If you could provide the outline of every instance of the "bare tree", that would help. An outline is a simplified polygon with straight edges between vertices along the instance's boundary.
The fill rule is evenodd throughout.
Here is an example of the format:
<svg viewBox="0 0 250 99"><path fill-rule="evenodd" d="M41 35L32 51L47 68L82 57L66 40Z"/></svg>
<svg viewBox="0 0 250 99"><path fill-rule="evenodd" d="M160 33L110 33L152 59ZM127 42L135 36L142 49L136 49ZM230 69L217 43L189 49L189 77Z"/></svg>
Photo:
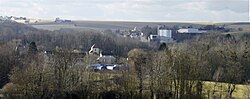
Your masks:
<svg viewBox="0 0 250 99"><path fill-rule="evenodd" d="M139 79L139 87L138 85L140 99L142 99L142 96L143 92L142 94L143 88L143 82L145 75L144 76L145 72L145 68L148 66L146 66L147 56L146 52L140 49L135 49L131 50L128 54L128 57L130 61L132 66L131 67L133 66L134 69L138 79Z"/></svg>

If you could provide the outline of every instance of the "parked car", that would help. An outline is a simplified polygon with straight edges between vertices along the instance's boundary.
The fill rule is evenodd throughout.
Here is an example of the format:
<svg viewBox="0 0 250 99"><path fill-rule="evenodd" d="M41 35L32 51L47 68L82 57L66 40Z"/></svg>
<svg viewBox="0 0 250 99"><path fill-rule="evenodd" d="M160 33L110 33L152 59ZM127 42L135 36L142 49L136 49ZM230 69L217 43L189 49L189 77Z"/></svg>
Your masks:
<svg viewBox="0 0 250 99"><path fill-rule="evenodd" d="M90 65L89 68L90 69L96 71L105 70L109 70L114 71L119 69L121 65L113 64L92 64L94 65Z"/></svg>
<svg viewBox="0 0 250 99"><path fill-rule="evenodd" d="M91 64L93 65L89 65L88 67L90 70L97 71L105 69L105 66L102 64Z"/></svg>

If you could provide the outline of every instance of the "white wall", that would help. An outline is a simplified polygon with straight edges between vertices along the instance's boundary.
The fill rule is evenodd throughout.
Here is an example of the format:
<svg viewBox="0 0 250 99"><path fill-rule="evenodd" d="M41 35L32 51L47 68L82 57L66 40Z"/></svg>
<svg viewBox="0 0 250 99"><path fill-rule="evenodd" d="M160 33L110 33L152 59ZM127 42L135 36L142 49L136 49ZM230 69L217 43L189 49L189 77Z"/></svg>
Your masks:
<svg viewBox="0 0 250 99"><path fill-rule="evenodd" d="M150 38L151 40L159 38L158 37L158 35L150 35Z"/></svg>
<svg viewBox="0 0 250 99"><path fill-rule="evenodd" d="M179 28L178 33L199 33L201 32L197 29L189 28L187 29L180 29Z"/></svg>
<svg viewBox="0 0 250 99"><path fill-rule="evenodd" d="M172 38L172 31L170 30L159 30L158 33L159 31L158 35L161 36Z"/></svg>

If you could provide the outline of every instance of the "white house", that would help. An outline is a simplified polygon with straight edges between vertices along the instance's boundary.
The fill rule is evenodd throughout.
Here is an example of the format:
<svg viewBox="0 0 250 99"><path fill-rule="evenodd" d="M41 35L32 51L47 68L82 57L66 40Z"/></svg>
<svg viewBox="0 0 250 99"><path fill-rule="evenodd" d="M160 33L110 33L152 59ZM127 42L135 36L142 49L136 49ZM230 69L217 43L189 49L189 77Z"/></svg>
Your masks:
<svg viewBox="0 0 250 99"><path fill-rule="evenodd" d="M137 33L131 33L130 36L132 38L138 38L139 36L138 37Z"/></svg>
<svg viewBox="0 0 250 99"><path fill-rule="evenodd" d="M158 39L158 35L153 35L151 34L149 38L151 40L153 40Z"/></svg>
<svg viewBox="0 0 250 99"><path fill-rule="evenodd" d="M96 48L94 47L95 45L96 44L92 45L91 49L89 50L89 54L95 54L99 55L101 51L99 48Z"/></svg>
<svg viewBox="0 0 250 99"><path fill-rule="evenodd" d="M110 64L115 63L116 59L114 56L110 55L102 55L102 53L100 53L100 55L97 59L98 62L99 60L99 63L106 63Z"/></svg>

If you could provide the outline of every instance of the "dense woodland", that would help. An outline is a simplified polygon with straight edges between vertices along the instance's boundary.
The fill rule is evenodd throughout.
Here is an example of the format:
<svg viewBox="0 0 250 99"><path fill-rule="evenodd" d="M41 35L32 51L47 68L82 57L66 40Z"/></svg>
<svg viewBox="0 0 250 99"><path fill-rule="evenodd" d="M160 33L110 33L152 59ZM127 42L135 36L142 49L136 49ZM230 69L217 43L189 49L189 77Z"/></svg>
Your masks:
<svg viewBox="0 0 250 99"><path fill-rule="evenodd" d="M203 85L205 81L222 82L227 82L225 92L219 94L227 94L229 99L234 94L236 84L248 84L250 77L250 49L249 38L244 34L239 40L229 34L210 34L201 36L194 39L179 43L175 43L170 45L163 44L157 49L146 44L135 40L124 38L115 37L111 34L88 33L84 33L73 31L53 31L38 30L21 24L13 23L0 24L0 84L2 88L1 92L6 98L39 99L49 98L72 99L150 99L200 99L217 97L215 89L205 93ZM127 65L129 67L116 71L104 71L94 72L87 69L87 67L91 58L86 56L80 61L77 55L70 53L70 49L81 48L87 51L93 43L104 50L112 52L120 58L119 62ZM40 50L53 50L57 46L62 48L54 53L50 62L46 62ZM27 45L28 51L20 56L15 47L20 45ZM21 43L17 43L17 39L21 39Z"/></svg>
<svg viewBox="0 0 250 99"><path fill-rule="evenodd" d="M146 49L150 48L147 43L143 43L133 39L120 37L111 32L107 32L104 34L94 31L81 32L72 30L63 30L65 29L55 31L39 30L29 26L17 23L9 22L5 22L7 23L0 24L0 28L1 34L0 39L1 43L4 43L12 41L15 41L22 40L16 44L23 46L27 46L30 42L34 42L38 45L38 49L43 50L53 50L57 47L65 49L78 49L84 51L88 51L94 43L97 47L114 55L124 56L127 52L133 48L141 48Z"/></svg>

